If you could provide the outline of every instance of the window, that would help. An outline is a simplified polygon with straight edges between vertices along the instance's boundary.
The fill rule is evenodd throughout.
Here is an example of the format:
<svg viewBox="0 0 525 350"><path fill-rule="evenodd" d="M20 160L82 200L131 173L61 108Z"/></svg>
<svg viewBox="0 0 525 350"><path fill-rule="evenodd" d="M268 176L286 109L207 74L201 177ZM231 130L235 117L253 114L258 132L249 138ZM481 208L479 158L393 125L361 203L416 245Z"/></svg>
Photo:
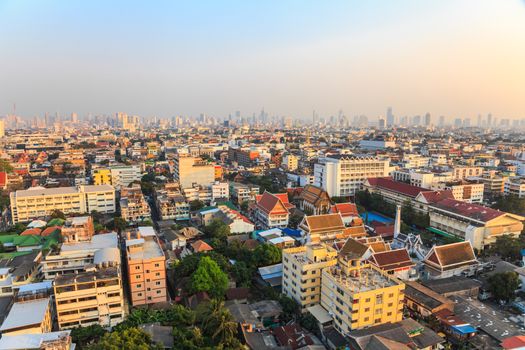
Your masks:
<svg viewBox="0 0 525 350"><path fill-rule="evenodd" d="M364 312L369 312L370 310L370 308L366 308L365 307Z"/></svg>
<svg viewBox="0 0 525 350"><path fill-rule="evenodd" d="M364 320L364 322L368 322L369 321L369 317L365 317Z"/></svg>
<svg viewBox="0 0 525 350"><path fill-rule="evenodd" d="M375 310L375 314L378 315L382 314L382 310L383 309L379 308Z"/></svg>
<svg viewBox="0 0 525 350"><path fill-rule="evenodd" d="M388 316L392 316L392 312L388 312L387 315Z"/></svg>
<svg viewBox="0 0 525 350"><path fill-rule="evenodd" d="M135 270L140 270L140 265L136 265L135 268Z"/></svg>
<svg viewBox="0 0 525 350"><path fill-rule="evenodd" d="M366 303L370 302L371 299L370 298L366 298L365 301Z"/></svg>
<svg viewBox="0 0 525 350"><path fill-rule="evenodd" d="M381 323L381 318L377 318L379 319L375 319L375 323Z"/></svg>

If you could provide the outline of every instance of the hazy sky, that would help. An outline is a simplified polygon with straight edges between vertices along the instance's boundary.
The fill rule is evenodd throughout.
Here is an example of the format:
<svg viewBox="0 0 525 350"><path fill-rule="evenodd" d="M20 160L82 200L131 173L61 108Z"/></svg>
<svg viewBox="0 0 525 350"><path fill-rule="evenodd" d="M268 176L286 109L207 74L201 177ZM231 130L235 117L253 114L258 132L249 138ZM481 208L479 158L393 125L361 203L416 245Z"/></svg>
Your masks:
<svg viewBox="0 0 525 350"><path fill-rule="evenodd" d="M372 118L384 113L387 106L392 106L396 115L432 114L453 117L473 117L490 112L499 117L525 117L525 2L521 0L389 0L331 1L241 0L179 1L48 1L0 0L0 115L10 112L16 101L18 115L31 116L45 112L112 113L120 111L146 116L196 115L202 112L223 117L239 109L245 116L264 108L272 114L310 117L313 109L326 117L341 109L348 115L365 114Z"/></svg>

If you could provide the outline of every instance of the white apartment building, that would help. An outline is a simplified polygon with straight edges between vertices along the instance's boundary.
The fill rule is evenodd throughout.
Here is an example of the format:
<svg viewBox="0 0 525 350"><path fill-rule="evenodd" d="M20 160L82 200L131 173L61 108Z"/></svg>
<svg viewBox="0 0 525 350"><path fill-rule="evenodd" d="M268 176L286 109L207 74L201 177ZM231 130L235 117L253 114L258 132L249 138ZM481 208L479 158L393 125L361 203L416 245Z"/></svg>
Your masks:
<svg viewBox="0 0 525 350"><path fill-rule="evenodd" d="M211 187L212 196L212 200L225 199L229 199L229 184L225 182L215 182Z"/></svg>
<svg viewBox="0 0 525 350"><path fill-rule="evenodd" d="M129 186L132 182L136 181L140 181L142 177L141 167L137 165L131 165L129 166L119 166L111 167L111 177L112 185L118 188Z"/></svg>
<svg viewBox="0 0 525 350"><path fill-rule="evenodd" d="M517 197L521 198L525 197L525 178L523 177L510 177L504 184L504 193L506 196L511 195L517 196Z"/></svg>
<svg viewBox="0 0 525 350"><path fill-rule="evenodd" d="M114 213L116 208L115 199L115 189L109 185L81 185L77 187L62 187L54 188L34 187L27 190L20 190L10 193L12 223L25 222L50 215L55 210L59 210L66 214L73 213L88 213L95 211L102 213Z"/></svg>
<svg viewBox="0 0 525 350"><path fill-rule="evenodd" d="M467 166L457 166L452 169L453 178L457 180L461 180L472 177L478 177L482 175L483 173L483 168L481 167Z"/></svg>
<svg viewBox="0 0 525 350"><path fill-rule="evenodd" d="M424 168L430 166L430 158L417 154L405 154L403 157L403 164L405 168Z"/></svg>
<svg viewBox="0 0 525 350"><path fill-rule="evenodd" d="M381 158L375 156L346 154L344 155L332 155L319 159L318 163L314 165L314 173L315 181L314 185L323 188L332 197L354 195L356 191L360 190L364 181L370 177L383 177L388 176L390 172L389 159Z"/></svg>

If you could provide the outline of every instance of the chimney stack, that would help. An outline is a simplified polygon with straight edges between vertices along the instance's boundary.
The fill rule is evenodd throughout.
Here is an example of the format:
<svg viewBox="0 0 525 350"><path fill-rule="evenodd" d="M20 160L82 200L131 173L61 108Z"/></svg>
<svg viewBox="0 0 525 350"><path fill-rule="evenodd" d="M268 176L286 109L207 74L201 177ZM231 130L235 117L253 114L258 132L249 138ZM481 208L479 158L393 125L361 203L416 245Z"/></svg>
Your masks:
<svg viewBox="0 0 525 350"><path fill-rule="evenodd" d="M396 206L396 212L394 228L394 238L395 240L398 236L400 232L401 218L401 207L398 203Z"/></svg>

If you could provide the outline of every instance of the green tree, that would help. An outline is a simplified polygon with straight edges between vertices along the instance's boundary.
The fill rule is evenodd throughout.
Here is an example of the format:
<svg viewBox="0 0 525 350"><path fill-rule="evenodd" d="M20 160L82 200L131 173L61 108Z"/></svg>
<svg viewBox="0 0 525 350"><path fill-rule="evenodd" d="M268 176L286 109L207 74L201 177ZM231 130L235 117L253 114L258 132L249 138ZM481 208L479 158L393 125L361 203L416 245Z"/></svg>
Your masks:
<svg viewBox="0 0 525 350"><path fill-rule="evenodd" d="M122 218L123 217L116 217L114 218L113 223L113 228L121 232L124 230L128 227L128 225L127 221Z"/></svg>
<svg viewBox="0 0 525 350"><path fill-rule="evenodd" d="M99 340L106 332L99 324L95 324L89 326L72 328L71 332L71 336L74 343L76 343L77 348L80 350L90 344L98 342Z"/></svg>
<svg viewBox="0 0 525 350"><path fill-rule="evenodd" d="M127 329L114 331L110 333L106 333L97 343L87 346L86 349L91 350L119 350L123 349L132 350L145 350L162 349L161 345L152 345L150 336L146 333L137 328L129 328Z"/></svg>
<svg viewBox="0 0 525 350"><path fill-rule="evenodd" d="M51 212L50 217L54 219L54 218L58 218L63 220L67 219L66 218L65 214L61 211L57 209L55 209Z"/></svg>
<svg viewBox="0 0 525 350"><path fill-rule="evenodd" d="M281 295L278 300L283 310L281 316L282 321L287 322L291 320L296 318L300 313L300 308L298 303L293 299L287 296L283 295Z"/></svg>
<svg viewBox="0 0 525 350"><path fill-rule="evenodd" d="M224 302L213 298L209 303L207 303L201 312L202 328L205 334L215 341L217 346L217 339L218 343L228 348L239 344L235 337L237 330L237 324L234 320L230 312L224 306Z"/></svg>
<svg viewBox="0 0 525 350"><path fill-rule="evenodd" d="M505 301L510 301L514 299L515 295L515 291L519 286L520 281L517 273L511 271L507 271L509 272L496 273L488 278L489 289L493 297L498 300Z"/></svg>
<svg viewBox="0 0 525 350"><path fill-rule="evenodd" d="M246 212L247 211L249 206L249 202L248 201L244 201L240 204L240 208L242 212Z"/></svg>
<svg viewBox="0 0 525 350"><path fill-rule="evenodd" d="M204 203L202 201L198 200L192 200L194 201L190 201L189 206L190 204L190 210L192 211L196 211L204 207Z"/></svg>
<svg viewBox="0 0 525 350"><path fill-rule="evenodd" d="M205 256L200 259L196 272L192 276L191 288L193 292L198 292L203 291L207 292L214 297L223 297L228 285L228 275L222 271L217 263L209 257Z"/></svg>
<svg viewBox="0 0 525 350"><path fill-rule="evenodd" d="M498 255L503 259L509 261L513 261L521 259L521 249L525 248L525 245L522 240L515 238L510 235L497 236L495 243L490 247L490 252Z"/></svg>
<svg viewBox="0 0 525 350"><path fill-rule="evenodd" d="M13 168L8 160L2 159L0 159L0 171L2 172L11 173L13 170Z"/></svg>
<svg viewBox="0 0 525 350"><path fill-rule="evenodd" d="M210 237L224 239L231 233L230 227L225 223L222 221L218 219L214 219L212 222L203 229L204 233L208 235Z"/></svg>
<svg viewBox="0 0 525 350"><path fill-rule="evenodd" d="M232 269L232 273L238 286L245 287L250 287L252 283L252 278L254 273L254 269L250 268L245 262L241 261L237 261L233 266Z"/></svg>
<svg viewBox="0 0 525 350"><path fill-rule="evenodd" d="M275 246L271 244L264 243L256 247L253 253L253 258L254 262L257 267L266 266L279 263L282 259L281 250Z"/></svg>
<svg viewBox="0 0 525 350"><path fill-rule="evenodd" d="M514 194L509 196L499 197L496 202L492 207L499 210L519 215L525 215L525 198L520 198Z"/></svg>

